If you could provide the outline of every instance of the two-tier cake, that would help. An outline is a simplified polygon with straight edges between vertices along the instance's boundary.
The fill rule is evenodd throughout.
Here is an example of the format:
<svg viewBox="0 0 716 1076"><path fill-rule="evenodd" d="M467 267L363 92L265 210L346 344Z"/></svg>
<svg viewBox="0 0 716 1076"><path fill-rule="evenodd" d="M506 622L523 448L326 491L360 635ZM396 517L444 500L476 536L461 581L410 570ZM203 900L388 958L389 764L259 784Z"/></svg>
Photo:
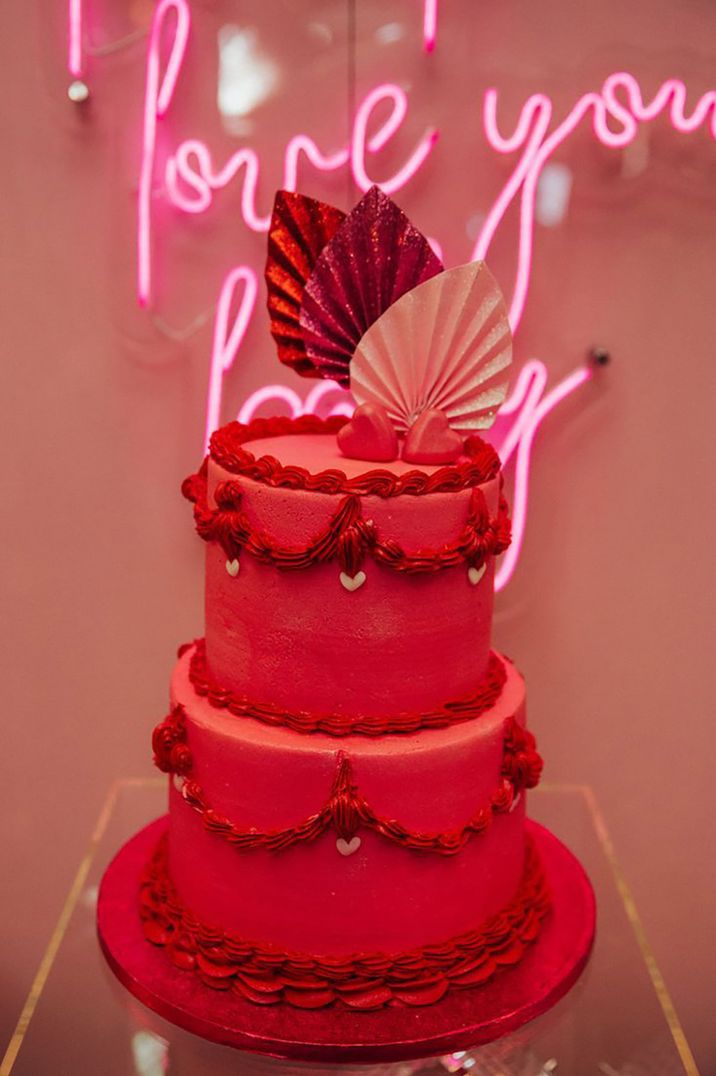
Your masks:
<svg viewBox="0 0 716 1076"><path fill-rule="evenodd" d="M525 721L525 684L511 661L490 648L495 558L509 545L510 529L498 456L476 432L489 426L505 396L511 341L505 306L495 280L481 262L445 271L425 239L390 200L374 187L349 215L298 195L278 194L269 238L268 307L280 359L305 376L329 377L350 388L359 406L352 418L260 419L219 429L201 469L183 484L206 549L206 637L183 647L171 682L171 711L153 732L154 761L170 779L169 816L135 838L109 870L100 902L100 935L113 967L138 997L176 1021L220 1041L299 1056L400 1056L468 1044L505 1032L549 1005L575 978L586 959L593 930L592 893L576 862L549 834L525 821L525 792L538 783L543 765Z"/></svg>

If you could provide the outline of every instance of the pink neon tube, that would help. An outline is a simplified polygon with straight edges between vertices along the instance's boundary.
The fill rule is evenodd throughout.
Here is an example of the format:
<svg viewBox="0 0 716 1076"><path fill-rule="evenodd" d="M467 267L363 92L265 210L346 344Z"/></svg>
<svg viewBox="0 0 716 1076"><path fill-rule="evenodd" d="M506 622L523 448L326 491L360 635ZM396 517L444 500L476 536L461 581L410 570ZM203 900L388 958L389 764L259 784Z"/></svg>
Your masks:
<svg viewBox="0 0 716 1076"><path fill-rule="evenodd" d="M204 444L206 452L211 435L220 424L220 417L223 377L231 367L247 331L254 308L258 290L257 274L248 266L238 266L229 273L222 284L215 319L210 369ZM231 309L236 299L236 292L240 286L242 292L234 322L229 332L229 321Z"/></svg>
<svg viewBox="0 0 716 1076"><path fill-rule="evenodd" d="M501 561L495 577L495 591L501 591L510 580L520 555L524 535L528 506L529 481L532 447L535 435L542 421L560 402L592 377L592 370L587 367L580 367L556 385L544 398L536 408L522 432L517 449L512 510L512 542Z"/></svg>
<svg viewBox="0 0 716 1076"><path fill-rule="evenodd" d="M214 171L211 154L206 144L196 139L189 139L181 143L174 154L167 161L165 178L169 200L184 212L198 214L208 210L213 201L213 191L227 186L240 170L245 169L241 200L241 215L246 225L255 232L267 232L270 225L270 214L262 216L255 209L260 166L259 157L253 149L246 147L234 153L220 171ZM283 189L296 190L299 154L304 153L316 170L327 171L336 170L347 163L350 153L345 149L330 155L323 155L309 135L298 134L289 141L285 153ZM181 183L193 193L187 194Z"/></svg>
<svg viewBox="0 0 716 1076"><path fill-rule="evenodd" d="M425 53L430 53L435 49L437 34L438 0L424 0L423 21L423 45Z"/></svg>
<svg viewBox="0 0 716 1076"><path fill-rule="evenodd" d="M166 114L172 99L186 49L190 30L190 13L186 0L160 0L155 9L150 30L146 75L141 161L138 196L137 225L138 299L141 306L149 305L152 295L151 237L151 204L157 133L157 120ZM176 19L169 57L164 75L160 76L160 48L166 20L170 12L175 12Z"/></svg>
<svg viewBox="0 0 716 1076"><path fill-rule="evenodd" d="M525 431L532 418L542 396L547 382L547 368L540 360L529 360L521 370L513 391L499 410L498 421L503 417L518 412L507 433L499 443L494 443L504 469L507 466Z"/></svg>
<svg viewBox="0 0 716 1076"><path fill-rule="evenodd" d="M255 208L260 172L259 156L251 147L243 147L235 152L220 169L215 169L210 151L205 143L197 139L188 139L181 143L167 161L165 173L166 189L170 202L186 213L198 214L207 211L212 204L214 191L225 188L243 169L243 182L241 198L241 215L247 227L256 232L266 232L270 225L270 214L262 215ZM320 171L335 171L350 162L356 185L366 191L373 183L365 168L365 152L375 153L382 149L401 126L407 113L407 98L403 90L391 84L382 84L369 93L359 106L356 115L350 145L330 154L323 154L311 137L300 132L290 139L284 153L283 187L288 190L297 189L299 156L304 154L313 167ZM438 136L436 129L428 128L402 168L379 185L389 194L401 189L417 172L428 156ZM372 136L368 136L367 129L374 112L385 101L391 104L391 111Z"/></svg>
<svg viewBox="0 0 716 1076"><path fill-rule="evenodd" d="M374 150L382 147L401 125L407 113L408 104L405 92L397 86L386 83L377 87L367 95L357 110L351 143L351 164L353 176L357 186L365 192L377 181L369 177L365 169L365 155L368 121L373 110L383 100L392 100L394 109L380 131L380 140L376 143L375 137L368 145ZM439 135L438 129L428 128L422 136L417 146L401 169L388 179L378 182L385 193L391 194L402 188L422 166L429 155Z"/></svg>
<svg viewBox="0 0 716 1076"><path fill-rule="evenodd" d="M488 142L498 153L509 154L525 143L525 150L518 164L490 210L477 239L471 260L484 260L495 233L530 168L536 152L543 140L551 120L552 110L551 100L543 95L533 95L528 101L522 111L515 131L511 138L503 139L497 126L496 114L497 90L491 89L486 91L483 110L483 122Z"/></svg>
<svg viewBox="0 0 716 1076"><path fill-rule="evenodd" d="M82 0L69 0L68 13L68 70L78 80L84 73L82 37Z"/></svg>
<svg viewBox="0 0 716 1076"><path fill-rule="evenodd" d="M292 417L298 417L303 414L317 414L319 404L328 394L337 393L339 397L328 410L329 415L344 415L351 417L355 409L355 403L350 395L335 382L330 380L325 380L316 385L302 401L297 391L280 384L274 384L263 387L251 393L242 406L238 414L238 422L249 423L261 405L271 400L280 400L287 404Z"/></svg>
<svg viewBox="0 0 716 1076"><path fill-rule="evenodd" d="M242 406L238 414L238 421L242 423L249 423L261 405L269 400L282 400L288 405L292 418L299 417L304 411L304 404L297 392L289 387L278 384L273 384L262 387L251 394Z"/></svg>

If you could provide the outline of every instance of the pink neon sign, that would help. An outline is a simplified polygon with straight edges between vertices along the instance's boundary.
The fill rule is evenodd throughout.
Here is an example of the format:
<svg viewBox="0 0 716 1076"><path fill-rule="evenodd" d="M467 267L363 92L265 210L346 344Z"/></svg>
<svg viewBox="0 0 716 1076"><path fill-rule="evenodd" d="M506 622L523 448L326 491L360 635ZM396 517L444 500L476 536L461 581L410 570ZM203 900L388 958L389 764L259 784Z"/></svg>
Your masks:
<svg viewBox="0 0 716 1076"><path fill-rule="evenodd" d="M204 445L206 452L211 434L220 424L220 412L223 378L232 365L247 329L254 309L258 289L257 274L248 266L238 266L229 273L222 284L215 317L208 394ZM233 324L229 327L232 306L236 304L236 292L240 285L242 290Z"/></svg>
<svg viewBox="0 0 716 1076"><path fill-rule="evenodd" d="M509 460L512 453L516 451L514 482L514 490L512 500L512 542L500 562L495 578L495 590L500 591L509 582L518 561L522 547L527 517L531 457L534 438L541 423L558 404L588 380L593 372L587 367L580 367L553 387L550 392L540 399L546 380L546 369L543 364L533 359L532 371L528 362L521 372L521 379L527 370L534 385L542 383L538 392L522 385L519 378L511 396L503 406L502 412L516 409L512 399L521 391L520 410L517 419L504 441L496 446L504 466Z"/></svg>
<svg viewBox="0 0 716 1076"><path fill-rule="evenodd" d="M137 218L138 297L141 305L148 305L151 296L152 236L151 204L157 134L157 121L166 115L174 93L186 50L190 28L190 13L186 0L159 0L154 13L150 30L146 69L142 147L139 183ZM174 32L165 71L161 74L160 48L172 14L174 19Z"/></svg>
<svg viewBox="0 0 716 1076"><path fill-rule="evenodd" d="M591 111L593 135L607 148L624 148L634 140L641 125L666 112L674 129L681 133L691 133L703 125L711 113L711 136L716 139L716 91L708 91L699 100L689 117L685 113L687 91L684 83L676 79L665 80L650 103L645 104L640 86L634 76L624 72L617 72L606 79L600 91L587 93L578 99L565 118L548 134L553 112L552 100L544 94L534 94L525 102L512 137L502 138L497 125L497 89L488 89L485 94L483 120L487 141L496 152L509 155L519 149L523 151L512 173L489 212L472 253L473 259L485 258L494 235L507 210L520 189L520 218L517 265L510 315L513 332L518 328L526 304L532 265L535 199L540 178L546 162ZM619 91L625 96L625 101L620 100Z"/></svg>
<svg viewBox="0 0 716 1076"><path fill-rule="evenodd" d="M687 115L687 89L682 81L668 78L647 102L636 79L627 72L615 72L599 88L580 96L562 117L555 118L555 103L543 92L527 97L511 135L503 135L498 122L498 90L488 88L483 100L482 122L487 145L502 156L517 155L512 171L488 211L469 257L485 258L509 208L517 201L519 212L518 242L510 314L513 331L517 331L527 302L533 262L535 209L540 181L547 163L582 122L590 119L593 136L606 148L623 149L635 139L641 126L663 114L678 133L691 133L710 122L710 135L716 139L716 91L707 91ZM153 295L153 198L162 196L181 213L197 215L207 211L224 188L236 180L241 183L241 218L249 231L266 232L271 218L256 205L261 163L253 147L243 146L222 163L215 163L206 142L190 137L173 148L163 146L164 169L157 175L157 141L182 71L190 35L190 12L187 0L157 0L150 28L147 58L137 220L137 287L140 304L150 306ZM323 152L308 133L295 133L285 145L281 186L295 191L303 162L318 172L347 171L361 191L377 180L388 194L397 192L413 178L428 160L439 134L435 128L425 129L402 166L385 179L369 174L368 161L390 142L408 116L409 100L404 90L388 81L373 88L358 105L348 141L332 152ZM548 390L546 366L532 359L521 369L512 393L501 410L493 437L505 465L513 463L515 470L513 516L515 539L496 576L498 589L506 584L519 557L527 511L531 453L537 430L549 413L591 376L591 369L582 367ZM221 286L215 317L207 399L205 439L220 422L223 386L248 331L258 295L258 277L252 266L233 267ZM238 415L245 422L263 402L279 399L294 415L332 403L331 412L351 413L352 404L348 396L331 382L318 384L303 400L295 390L281 385L267 386L250 396ZM68 66L73 74L82 73L82 0L69 0L69 37ZM423 0L423 47L427 53L435 47L439 0Z"/></svg>
<svg viewBox="0 0 716 1076"><path fill-rule="evenodd" d="M716 91L704 94L689 117L685 115L686 87L677 80L666 80L649 104L645 104L637 80L623 72L606 78L601 90L580 96L565 118L550 131L554 109L552 99L541 93L527 98L512 135L502 136L497 121L498 93L492 88L484 95L483 122L487 143L501 155L521 151L517 163L489 211L470 256L484 259L511 203L519 196L520 211L517 262L510 314L514 332L518 327L526 304L532 265L535 202L540 177L547 161L590 111L595 136L606 147L623 148L636 137L640 123L651 120L668 108L673 128L684 133L696 130L712 114L712 131L716 129ZM357 109L350 144L330 155L323 154L309 135L297 134L285 146L283 186L296 190L299 157L303 153L314 169L328 171L349 165L355 182L364 191L373 181L365 167L366 154L379 152L401 126L407 114L407 95L396 86L386 83L371 91ZM243 169L241 209L244 222L251 231L267 231L270 217L260 214L255 206L260 160L248 146L236 152L220 169L214 167L207 145L196 139L187 139L168 157L165 178L166 192L173 205L187 213L201 213L211 206L215 192L226 186ZM150 205L149 194L156 142L156 120L167 108L180 70L186 43L178 23L163 84L159 83L157 54L162 20L170 7L185 8L185 0L165 0L156 10L151 36L147 80L145 136L139 211L140 299L148 302L151 280ZM422 166L434 146L438 131L427 129L401 169L381 184L389 194L404 186ZM234 358L218 360L216 339L211 363L209 415L216 412L218 370L229 370ZM371 114L386 100L392 110L371 138L367 134Z"/></svg>
<svg viewBox="0 0 716 1076"><path fill-rule="evenodd" d="M150 30L147 58L137 220L138 298L142 306L150 306L153 289L152 257L153 245L151 206L154 187L158 123L166 114L174 94L185 57L190 27L190 15L187 0L160 0L155 9ZM280 185L289 190L296 190L301 154L317 171L334 171L349 165L354 181L361 190L366 190L377 180L388 194L399 190L423 166L439 134L433 127L425 131L401 168L388 178L377 179L368 175L366 161L367 155L378 153L400 129L409 108L405 91L396 85L385 83L374 88L357 107L349 144L332 153L324 154L308 134L295 134L285 146L283 172ZM215 167L209 148L202 140L191 138L182 142L167 158L162 184L169 202L184 213L197 214L209 210L215 195L242 172L241 216L246 226L252 231L263 232L268 230L271 215L258 212L256 199L261 164L255 150L247 146L235 152L222 166ZM372 135L368 134L371 119L386 101L391 105L390 112ZM161 73L161 48L169 52L165 70Z"/></svg>

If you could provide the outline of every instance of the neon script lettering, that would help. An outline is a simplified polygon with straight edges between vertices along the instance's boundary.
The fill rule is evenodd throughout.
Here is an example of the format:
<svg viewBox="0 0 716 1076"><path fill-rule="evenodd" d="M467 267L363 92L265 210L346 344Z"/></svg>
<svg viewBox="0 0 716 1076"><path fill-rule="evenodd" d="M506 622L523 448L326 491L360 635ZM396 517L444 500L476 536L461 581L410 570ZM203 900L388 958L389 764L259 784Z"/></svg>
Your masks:
<svg viewBox="0 0 716 1076"><path fill-rule="evenodd" d="M512 134L503 135L498 122L498 90L489 88L484 95L482 122L488 147L502 155L517 155L513 170L492 204L470 254L471 259L484 259L509 209L518 199L519 221L515 273L509 313L513 331L517 332L528 298L533 260L535 211L539 182L548 161L588 116L595 139L608 148L623 149L635 139L641 125L665 114L676 132L691 133L710 121L711 136L716 138L716 91L706 92L687 115L685 84L677 79L666 80L649 102L645 102L638 81L629 73L617 72L606 79L600 90L584 93L562 119L554 123L554 103L546 94L533 94L525 101ZM150 306L153 292L153 256L152 199L161 193L180 212L197 215L209 210L222 190L235 180L241 182L241 217L250 231L267 232L271 218L256 205L261 163L254 149L246 145L218 165L204 141L190 137L167 154L162 175L156 175L158 133L174 94L185 57L190 28L188 0L158 0L151 25L146 75L137 225L139 303ZM400 169L385 179L369 174L368 161L382 150L405 122L409 101L402 88L387 82L376 87L358 104L349 140L333 152L324 153L308 133L291 136L284 149L282 186L295 191L302 159L320 173L348 169L360 191L377 181L388 194L398 192L421 168L431 154L439 132L426 128ZM505 465L514 462L513 543L499 566L496 589L506 586L519 557L527 513L531 453L537 430L552 409L589 379L592 370L583 366L548 390L546 365L536 359L524 364L511 395L501 409L492 437ZM205 442L220 423L223 385L244 339L256 302L259 284L255 270L245 265L233 268L222 284L215 317L206 413ZM270 384L251 395L240 409L239 419L246 422L265 402L279 400L293 415L328 407L331 413L352 413L352 400L336 384L322 381L303 400L294 389ZM423 47L429 53L436 45L438 0L423 0ZM74 0L75 30L81 14L79 0ZM378 111L385 118L371 135Z"/></svg>
<svg viewBox="0 0 716 1076"><path fill-rule="evenodd" d="M511 203L520 191L520 207L517 263L510 314L513 331L519 326L526 304L532 267L535 201L540 177L548 160L588 114L592 114L592 133L605 148L623 149L635 140L641 125L664 113L678 133L691 133L702 127L711 115L710 134L716 140L716 90L707 91L699 100L690 115L686 115L686 85L678 79L668 79L660 86L651 102L645 103L641 89L635 77L623 71L608 76L599 92L588 92L578 99L565 118L549 131L553 113L553 102L545 94L536 94L529 97L522 109L513 136L503 139L497 124L498 91L490 88L485 95L483 113L484 130L489 145L498 153L509 154L522 150L514 169L490 210L472 252L472 259L485 258L497 229Z"/></svg>
<svg viewBox="0 0 716 1076"><path fill-rule="evenodd" d="M155 9L150 31L145 83L144 112L137 221L138 281L138 299L142 306L150 306L153 290L152 257L152 197L154 191L158 122L165 116L174 94L185 56L190 27L190 13L186 0L160 0ZM357 108L349 144L330 154L324 154L308 134L295 134L286 145L281 185L290 191L297 187L299 161L302 154L318 171L335 171L349 165L356 184L363 192L377 181L388 194L401 189L420 168L432 150L438 134L434 127L426 130L402 167L390 177L381 179L369 176L366 158L379 152L399 130L407 114L408 104L405 92L396 85L385 83L372 90ZM209 149L203 141L192 138L183 141L167 159L163 178L167 199L184 213L199 214L211 208L215 192L227 186L241 171L242 175L241 215L247 227L255 232L267 232L271 215L263 215L257 210L256 197L260 168L259 155L249 146L236 151L220 168L215 166ZM374 114L385 102L390 102L391 111L372 136L368 132ZM165 71L161 73L161 54L169 51Z"/></svg>
<svg viewBox="0 0 716 1076"><path fill-rule="evenodd" d="M534 94L525 102L512 135L503 137L497 123L498 91L491 89L484 95L483 124L488 143L497 153L506 154L522 151L513 170L489 211L472 252L472 259L484 259L506 213L515 198L520 195L519 235L516 273L509 315L514 332L518 329L526 304L532 268L535 204L539 180L546 163L587 114L592 112L594 136L605 146L619 149L632 143L641 125L666 112L675 131L688 134L702 127L710 117L710 133L716 140L716 91L708 91L698 101L689 116L686 112L686 86L676 78L665 81L650 102L645 104L638 81L624 71L607 77L599 93L589 93L579 98L566 117L549 133L554 103L544 94ZM545 393L548 372L542 362L533 359L523 366L511 395L501 409L493 439L505 467L514 459L513 542L500 564L495 583L497 591L505 587L514 572L521 551L527 517L532 449L538 428L552 410L593 375L589 367L580 367ZM288 403L295 416L308 409L290 389L291 399L273 385L245 402L240 416L245 422L265 400L278 397ZM330 412L335 413L347 405L337 404Z"/></svg>

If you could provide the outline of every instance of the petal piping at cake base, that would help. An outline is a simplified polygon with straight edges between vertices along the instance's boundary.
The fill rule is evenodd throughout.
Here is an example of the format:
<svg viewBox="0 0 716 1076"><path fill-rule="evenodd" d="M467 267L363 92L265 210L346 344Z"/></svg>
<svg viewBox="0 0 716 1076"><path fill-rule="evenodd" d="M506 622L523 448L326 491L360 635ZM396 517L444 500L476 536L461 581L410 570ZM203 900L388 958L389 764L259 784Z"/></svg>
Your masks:
<svg viewBox="0 0 716 1076"><path fill-rule="evenodd" d="M98 934L106 959L123 985L148 1008L188 1031L215 1042L248 1051L312 1062L388 1062L443 1054L482 1045L514 1031L552 1007L575 983L589 959L595 932L595 902L591 884L575 856L548 831L533 822L526 823L545 868L553 898L553 908L538 937L517 965L504 967L486 984L448 993L441 1001L418 1011L395 1006L369 1013L331 1009L308 1011L282 1006L279 1021L275 1007L268 1008L204 986L197 978L172 966L164 951L147 944L140 925L137 898L141 874L167 824L163 817L139 832L121 849L104 874L98 901Z"/></svg>

